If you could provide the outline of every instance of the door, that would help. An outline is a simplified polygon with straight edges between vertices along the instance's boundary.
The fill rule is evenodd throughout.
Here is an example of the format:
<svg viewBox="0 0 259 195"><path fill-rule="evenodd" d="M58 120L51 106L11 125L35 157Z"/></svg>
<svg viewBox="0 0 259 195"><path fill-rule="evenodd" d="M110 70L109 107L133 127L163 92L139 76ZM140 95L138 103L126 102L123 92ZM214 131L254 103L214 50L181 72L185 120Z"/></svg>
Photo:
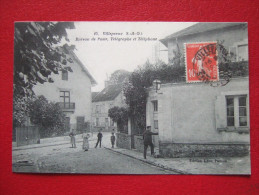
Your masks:
<svg viewBox="0 0 259 195"><path fill-rule="evenodd" d="M68 132L70 131L70 117L65 117L65 131Z"/></svg>
<svg viewBox="0 0 259 195"><path fill-rule="evenodd" d="M82 116L78 116L77 119L77 131L79 132L83 132L84 130L84 124L85 118Z"/></svg>

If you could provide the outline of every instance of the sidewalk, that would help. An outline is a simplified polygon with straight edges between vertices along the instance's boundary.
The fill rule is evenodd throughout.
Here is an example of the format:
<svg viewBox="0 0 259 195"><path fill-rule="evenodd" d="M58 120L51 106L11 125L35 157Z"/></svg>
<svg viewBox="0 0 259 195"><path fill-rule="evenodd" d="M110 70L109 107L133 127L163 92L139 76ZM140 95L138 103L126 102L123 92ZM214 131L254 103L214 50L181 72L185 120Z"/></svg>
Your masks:
<svg viewBox="0 0 259 195"><path fill-rule="evenodd" d="M71 144L70 141L70 137L68 136L61 136L63 137L59 137L49 138L41 139L41 143L39 144L34 144L21 146L17 147L13 142L12 148L12 151L24 150L29 149L39 148L52 146L61 145ZM80 143L84 141L83 140L81 133L80 135L76 135L76 143ZM92 137L90 137L89 140L90 141L96 140L98 138Z"/></svg>
<svg viewBox="0 0 259 195"><path fill-rule="evenodd" d="M111 148L105 147L105 148L113 151L133 158L155 166L181 174L213 174L220 175L224 174L243 175L251 175L250 164L250 156L241 157L221 158L223 157L207 158L196 157L194 158L155 158L149 155L148 154L147 159L143 159L143 154L135 150L130 150L119 148Z"/></svg>
<svg viewBox="0 0 259 195"><path fill-rule="evenodd" d="M59 136L61 137L56 137L40 139L40 144L34 144L21 146L17 147L15 142L12 143L12 151L26 150L29 149L41 148L45 147L62 145L71 144L69 136ZM110 145L110 133L108 132L104 132L103 135L102 143L105 147L105 145ZM91 136L89 139L89 141L96 141L97 139L97 132L92 133L94 134L90 134ZM82 134L78 134L77 136L76 134L76 143L80 143L83 142Z"/></svg>

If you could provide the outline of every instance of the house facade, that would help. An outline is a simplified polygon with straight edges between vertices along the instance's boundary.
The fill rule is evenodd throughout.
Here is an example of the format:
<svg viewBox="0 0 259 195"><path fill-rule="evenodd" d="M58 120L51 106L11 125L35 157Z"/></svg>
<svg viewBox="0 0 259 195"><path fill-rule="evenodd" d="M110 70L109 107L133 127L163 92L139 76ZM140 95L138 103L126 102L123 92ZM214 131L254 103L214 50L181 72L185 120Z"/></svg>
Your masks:
<svg viewBox="0 0 259 195"><path fill-rule="evenodd" d="M169 64L175 55L175 51L179 50L184 54L184 44L186 43L205 42L209 42L216 41L223 44L228 51L228 52L233 54L233 58L232 61L248 61L248 38L247 23L216 23L210 22L212 23L199 23L182 30L166 37L160 40L168 49L168 58Z"/></svg>
<svg viewBox="0 0 259 195"><path fill-rule="evenodd" d="M158 91L150 88L146 108L146 123L152 127L152 131L159 133L159 136L154 136L154 141L162 156L173 157L198 157L239 156L249 154L250 141L249 110L249 89L248 66L248 54L247 23L199 23L167 37L160 41L168 47L168 56L172 59L175 53L174 51L179 48L183 52L185 43L205 42L218 41L222 40L222 43L229 52L233 53L231 61L236 64L237 68L231 71L243 72L240 74L233 74L233 76L227 84L214 87L209 84L204 82L192 83L183 82L171 83L164 83ZM238 62L242 62L242 67Z"/></svg>
<svg viewBox="0 0 259 195"><path fill-rule="evenodd" d="M78 58L70 47L66 45L63 49L66 54L67 61L67 66L71 67L72 72L66 71L60 71L59 74L53 74L51 75L54 81L53 83L37 84L33 89L36 95L43 95L50 101L58 102L66 116L66 130L69 131L72 129L76 129L78 131L84 130L86 123L90 124L91 118L91 103L92 99L91 94L91 87L96 84L95 80L86 68Z"/></svg>
<svg viewBox="0 0 259 195"><path fill-rule="evenodd" d="M109 109L116 106L119 107L126 107L125 98L122 91L122 84L114 84L112 85L107 85L102 91L95 95L92 101L92 130L97 131L101 129L105 131L117 130L117 125L111 119L108 115L108 113Z"/></svg>

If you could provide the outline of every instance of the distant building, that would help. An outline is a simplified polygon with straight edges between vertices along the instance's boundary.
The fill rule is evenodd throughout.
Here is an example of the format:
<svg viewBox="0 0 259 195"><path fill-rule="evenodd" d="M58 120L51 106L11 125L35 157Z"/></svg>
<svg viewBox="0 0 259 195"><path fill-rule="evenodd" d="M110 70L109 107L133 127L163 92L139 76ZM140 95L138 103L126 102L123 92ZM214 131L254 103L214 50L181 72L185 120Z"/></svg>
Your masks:
<svg viewBox="0 0 259 195"><path fill-rule="evenodd" d="M228 51L235 54L232 60L236 65L232 71L238 73L233 75L229 83L225 86L213 87L203 82L197 83L189 83L183 82L162 84L161 88L158 92L150 88L146 108L146 124L152 126L152 131L159 132L159 136L154 136L155 145L159 147L159 151L163 156L174 157L229 156L240 156L248 153L250 141L249 112L248 54L247 23L199 23L175 33L161 40L164 45L168 47L169 62L174 56L174 51L178 49L183 52L184 43L219 41L223 41L223 44Z"/></svg>
<svg viewBox="0 0 259 195"><path fill-rule="evenodd" d="M63 110L66 116L66 128L68 132L71 128L76 129L80 131L85 128L86 122L90 124L91 118L91 100L92 102L91 86L97 84L95 80L86 68L67 44L63 48L66 55L67 61L67 65L70 66L73 72L65 71L60 71L59 74L52 74L52 77L55 83L51 83L37 84L33 89L36 95L43 95L50 101L58 102Z"/></svg>
<svg viewBox="0 0 259 195"><path fill-rule="evenodd" d="M110 85L106 82L106 87L100 92L96 95L94 97L92 101L92 130L96 131L102 128L103 130L108 131L112 130L117 128L115 123L108 116L108 110L113 107L116 106L121 107L125 107L126 105L125 100L122 89L122 84L114 84Z"/></svg>

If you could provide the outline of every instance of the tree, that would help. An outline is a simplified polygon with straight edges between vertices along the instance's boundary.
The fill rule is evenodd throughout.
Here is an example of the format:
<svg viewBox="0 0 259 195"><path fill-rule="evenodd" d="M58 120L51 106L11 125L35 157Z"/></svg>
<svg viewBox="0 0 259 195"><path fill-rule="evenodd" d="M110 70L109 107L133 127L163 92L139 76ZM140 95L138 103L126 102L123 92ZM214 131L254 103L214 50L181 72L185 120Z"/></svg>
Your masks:
<svg viewBox="0 0 259 195"><path fill-rule="evenodd" d="M28 107L28 115L30 118L32 123L39 126L40 128L40 133L41 137L49 137L53 135L62 135L65 131L64 123L65 119L65 116L60 107L58 103L50 102L43 96L39 96L29 102Z"/></svg>
<svg viewBox="0 0 259 195"><path fill-rule="evenodd" d="M68 42L66 30L68 28L74 28L74 22L19 22L15 23L14 46L14 85L13 83L14 96L13 100L14 106L14 113L13 117L15 126L20 126L24 122L27 111L29 99L34 96L32 88L38 83L53 82L51 75L53 73L57 74L61 70L67 70L72 71L71 68L66 66L67 60L71 62L71 59L67 59L65 51L62 47L61 42L64 37Z"/></svg>
<svg viewBox="0 0 259 195"><path fill-rule="evenodd" d="M128 113L127 109L123 107L119 107L115 106L115 107L110 108L108 112L108 116L115 122L117 123L118 129L121 132L127 133L128 117Z"/></svg>
<svg viewBox="0 0 259 195"><path fill-rule="evenodd" d="M112 73L110 78L109 81L110 84L121 84L126 80L127 80L130 74L131 73L125 70L116 70L116 71Z"/></svg>
<svg viewBox="0 0 259 195"><path fill-rule="evenodd" d="M158 62L155 64L151 64L148 60L144 65L140 66L130 75L128 83L124 83L123 92L126 98L126 103L129 109L128 111L136 133L141 134L145 128L146 124L146 106L148 93L146 89L153 85L152 84L155 79L159 79L162 83L173 82L181 82L185 80L184 76L185 74L185 67L180 65L174 66L166 64L162 62ZM179 61L176 57L175 59L180 63L180 59ZM180 56L182 55L177 55Z"/></svg>

